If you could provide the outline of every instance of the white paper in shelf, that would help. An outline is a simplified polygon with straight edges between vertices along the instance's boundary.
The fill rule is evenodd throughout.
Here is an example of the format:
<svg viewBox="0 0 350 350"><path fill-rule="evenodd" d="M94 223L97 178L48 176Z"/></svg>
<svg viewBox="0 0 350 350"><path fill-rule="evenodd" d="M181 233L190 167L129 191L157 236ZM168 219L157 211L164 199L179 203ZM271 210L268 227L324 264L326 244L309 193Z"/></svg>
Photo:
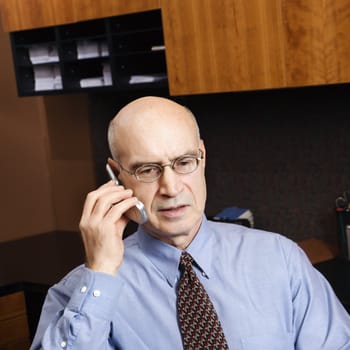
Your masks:
<svg viewBox="0 0 350 350"><path fill-rule="evenodd" d="M104 85L107 86L112 85L112 79L111 72L111 68L109 63L104 63L103 66L103 75Z"/></svg>
<svg viewBox="0 0 350 350"><path fill-rule="evenodd" d="M99 87L104 85L104 81L103 77L95 77L91 78L85 78L80 80L80 85L82 88L91 87Z"/></svg>
<svg viewBox="0 0 350 350"><path fill-rule="evenodd" d="M100 52L98 42L94 41L84 40L82 40L77 42L77 55L78 59L91 58L100 56Z"/></svg>
<svg viewBox="0 0 350 350"><path fill-rule="evenodd" d="M80 85L82 88L91 87L109 86L113 84L112 83L111 68L109 63L106 62L102 64L103 76L99 77L93 77L85 78L80 80Z"/></svg>
<svg viewBox="0 0 350 350"><path fill-rule="evenodd" d="M165 45L156 45L151 47L151 51L164 51L165 49Z"/></svg>
<svg viewBox="0 0 350 350"><path fill-rule="evenodd" d="M35 91L52 90L56 89L59 85L61 82L61 78L59 74L60 74L58 69L59 68L52 65L47 65L49 66L33 66L34 74L35 85L34 87Z"/></svg>
<svg viewBox="0 0 350 350"><path fill-rule="evenodd" d="M135 84L146 83L150 83L160 81L164 79L164 76L162 75L132 75L129 80L129 84Z"/></svg>
<svg viewBox="0 0 350 350"><path fill-rule="evenodd" d="M28 49L29 57L30 60L32 64L37 64L54 62L58 62L59 60L57 49L57 48L51 45L46 45L42 44L44 45L33 45Z"/></svg>
<svg viewBox="0 0 350 350"><path fill-rule="evenodd" d="M109 56L109 52L107 42L100 42L100 55L103 57L107 57Z"/></svg>
<svg viewBox="0 0 350 350"><path fill-rule="evenodd" d="M47 65L43 66L33 66L34 74L34 87L35 91L54 90L58 89L62 89L62 79L58 65Z"/></svg>
<svg viewBox="0 0 350 350"><path fill-rule="evenodd" d="M54 65L53 69L54 71L54 89L62 89L63 87L62 82L62 78L59 66L58 65Z"/></svg>
<svg viewBox="0 0 350 350"><path fill-rule="evenodd" d="M105 57L109 56L109 54L107 42L102 42L90 40L81 40L77 42L77 55L78 59L83 59L101 57Z"/></svg>

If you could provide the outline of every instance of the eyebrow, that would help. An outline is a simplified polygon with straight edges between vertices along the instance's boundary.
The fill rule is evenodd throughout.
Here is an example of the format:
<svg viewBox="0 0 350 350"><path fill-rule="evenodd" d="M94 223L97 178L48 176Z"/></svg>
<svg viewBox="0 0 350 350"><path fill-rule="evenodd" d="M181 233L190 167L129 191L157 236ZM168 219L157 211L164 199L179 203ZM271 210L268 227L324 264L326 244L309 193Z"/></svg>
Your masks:
<svg viewBox="0 0 350 350"><path fill-rule="evenodd" d="M149 161L151 162L135 162L129 165L130 168L129 169L130 171L134 171L138 168L142 166L152 164L156 164L161 165L166 163L162 162L155 162ZM199 149L195 150L197 151L189 151L170 160L168 161L170 162L187 155L195 156Z"/></svg>

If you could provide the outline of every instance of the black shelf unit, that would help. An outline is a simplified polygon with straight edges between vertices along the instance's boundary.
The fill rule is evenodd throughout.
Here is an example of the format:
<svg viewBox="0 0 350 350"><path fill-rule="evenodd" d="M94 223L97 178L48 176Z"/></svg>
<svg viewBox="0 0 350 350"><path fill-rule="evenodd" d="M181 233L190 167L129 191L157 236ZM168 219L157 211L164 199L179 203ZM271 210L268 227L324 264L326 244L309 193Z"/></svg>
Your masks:
<svg viewBox="0 0 350 350"><path fill-rule="evenodd" d="M165 50L160 9L145 12L118 16L69 24L15 32L11 33L11 40L18 91L19 96L26 96L69 93L74 92L99 92L113 90L123 91L168 88L165 54Z"/></svg>

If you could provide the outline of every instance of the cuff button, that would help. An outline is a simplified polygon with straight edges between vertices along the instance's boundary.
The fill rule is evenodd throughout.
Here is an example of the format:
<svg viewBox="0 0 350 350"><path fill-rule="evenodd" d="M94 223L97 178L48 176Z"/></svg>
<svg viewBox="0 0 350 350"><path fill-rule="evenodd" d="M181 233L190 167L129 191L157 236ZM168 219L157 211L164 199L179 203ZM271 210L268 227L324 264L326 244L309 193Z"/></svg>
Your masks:
<svg viewBox="0 0 350 350"><path fill-rule="evenodd" d="M97 290L97 289L93 291L93 296L95 297L99 297L101 294L100 290Z"/></svg>

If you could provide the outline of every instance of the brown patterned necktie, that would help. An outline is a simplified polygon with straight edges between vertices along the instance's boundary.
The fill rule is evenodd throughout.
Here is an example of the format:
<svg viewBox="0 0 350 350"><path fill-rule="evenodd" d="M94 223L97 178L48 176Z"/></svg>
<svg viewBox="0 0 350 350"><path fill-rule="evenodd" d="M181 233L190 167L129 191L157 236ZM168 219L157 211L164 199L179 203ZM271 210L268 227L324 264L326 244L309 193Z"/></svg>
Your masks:
<svg viewBox="0 0 350 350"><path fill-rule="evenodd" d="M187 252L183 252L180 261L180 269L182 273L177 292L177 303L178 315L184 347L187 350L212 349L229 349L219 320L213 305L203 286L200 282L195 272L192 267L193 259Z"/></svg>

